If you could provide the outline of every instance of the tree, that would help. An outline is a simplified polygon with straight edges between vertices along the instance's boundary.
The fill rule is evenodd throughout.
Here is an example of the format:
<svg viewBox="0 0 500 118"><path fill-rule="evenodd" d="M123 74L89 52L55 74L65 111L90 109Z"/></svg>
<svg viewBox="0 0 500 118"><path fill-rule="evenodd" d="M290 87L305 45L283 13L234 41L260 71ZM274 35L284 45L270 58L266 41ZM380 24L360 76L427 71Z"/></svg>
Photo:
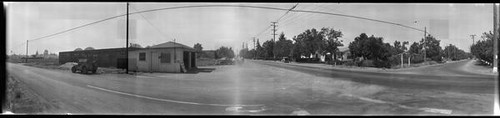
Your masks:
<svg viewBox="0 0 500 118"><path fill-rule="evenodd" d="M260 44L259 40L258 38L256 44L257 42L256 47L257 48L256 51L257 54L256 55L257 57L255 58L264 58L265 56L265 55L264 51L265 53L264 49Z"/></svg>
<svg viewBox="0 0 500 118"><path fill-rule="evenodd" d="M394 48L388 43L383 43L383 38L381 37L374 37L373 35L369 37L364 33L363 33L359 35L361 36L356 37L354 41L350 43L348 47L351 52L352 56L357 57L361 57L364 59L373 60L376 67L390 67L390 64L388 63L389 57L395 52L391 52L391 48Z"/></svg>
<svg viewBox="0 0 500 118"><path fill-rule="evenodd" d="M220 48L216 50L216 54L218 55L218 58L223 58L221 57L230 58L234 58L235 55L234 52L231 47L227 48L229 47L221 46Z"/></svg>
<svg viewBox="0 0 500 118"><path fill-rule="evenodd" d="M202 50L203 48L201 44L197 43L194 45L194 49L198 52L202 52Z"/></svg>
<svg viewBox="0 0 500 118"><path fill-rule="evenodd" d="M82 51L84 49L80 48L77 48L73 51Z"/></svg>
<svg viewBox="0 0 500 118"><path fill-rule="evenodd" d="M468 56L463 50L459 49L455 46L451 44L448 44L450 45L446 46L444 50L443 49L444 55L445 57L452 60L459 60L468 58Z"/></svg>
<svg viewBox="0 0 500 118"><path fill-rule="evenodd" d="M49 55L49 53L47 49L45 49L43 54L44 56Z"/></svg>
<svg viewBox="0 0 500 118"><path fill-rule="evenodd" d="M490 30L490 32L484 32L482 36L480 36L486 40L478 40L475 44L471 46L471 51L472 55L473 55L477 58L484 60L491 63L493 62L493 42L494 44L493 38L493 34Z"/></svg>
<svg viewBox="0 0 500 118"><path fill-rule="evenodd" d="M325 35L322 35L326 32L319 32L315 29L314 28L312 29L308 29L302 33L294 37L293 39L295 42L293 53L294 57L297 58L303 55L307 56L308 57L312 54L325 54L326 52L326 47L325 49L326 44L324 38L325 40Z"/></svg>
<svg viewBox="0 0 500 118"><path fill-rule="evenodd" d="M334 30L333 28L322 28L320 34L322 34L324 38L324 46L325 48L323 52L325 52L322 54L329 53L335 56L335 54L338 50L338 48L339 46L343 46L342 42L339 38L343 36L342 32ZM327 56L326 60L331 60L331 56ZM337 58L335 57L334 57L335 59Z"/></svg>
<svg viewBox="0 0 500 118"><path fill-rule="evenodd" d="M134 43L130 43L129 47L138 48L142 48L142 46L138 44Z"/></svg>
<svg viewBox="0 0 500 118"><path fill-rule="evenodd" d="M274 45L274 42L272 40L268 40L266 41L262 44L263 50L263 56L266 60L267 59L273 58L273 54L274 50L273 51L274 47L273 49Z"/></svg>
<svg viewBox="0 0 500 118"><path fill-rule="evenodd" d="M440 40L435 39L435 38L430 35L429 35L425 37L426 39L427 40L422 39L420 42L420 44L422 44L425 49L424 51L426 52L426 57L432 59L430 60L438 61L442 61L443 53L442 53L443 51L441 47L440 46Z"/></svg>
<svg viewBox="0 0 500 118"><path fill-rule="evenodd" d="M96 50L92 47L88 47L86 48L84 49L86 50Z"/></svg>
<svg viewBox="0 0 500 118"><path fill-rule="evenodd" d="M278 40L275 44L275 49L273 53L277 55L275 56L278 58L286 57L290 56L293 46L293 41L286 39L285 35L283 34L285 33L281 33Z"/></svg>

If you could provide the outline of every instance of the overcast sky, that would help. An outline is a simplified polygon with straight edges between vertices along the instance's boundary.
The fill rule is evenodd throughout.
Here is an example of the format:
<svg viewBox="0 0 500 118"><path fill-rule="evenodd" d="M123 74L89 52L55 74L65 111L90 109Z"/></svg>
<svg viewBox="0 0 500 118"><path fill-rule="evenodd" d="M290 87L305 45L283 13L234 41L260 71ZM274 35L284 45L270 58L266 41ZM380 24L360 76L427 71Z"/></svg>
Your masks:
<svg viewBox="0 0 500 118"><path fill-rule="evenodd" d="M131 43L137 43L143 46L154 45L173 40L191 47L196 43L201 43L204 49L211 50L221 46L229 46L240 50L243 42L247 42L249 47L253 47L252 37L256 36L261 43L272 38L271 30L263 31L287 11L263 9L234 7L207 7L205 8L191 8L164 10L130 15L132 36ZM481 39L480 35L484 32L491 31L493 24L493 12L491 4L401 4L337 3L299 3L295 10L311 10L329 12L369 18L397 23L423 29L427 26L427 31L434 35L437 39L441 40L441 46L452 44L468 52L472 43L471 34L476 34L476 41ZM30 40L45 36L76 27L81 25L126 13L126 3L59 3L55 2L47 3L24 3L3 3L7 13L7 53L25 54L26 49L25 44L26 40ZM278 34L282 32L290 39L308 29L314 28L331 27L342 32L345 46L362 33L384 38L384 42L405 41L415 42L420 40L424 33L394 25L346 17L296 12L290 12L277 23ZM29 53L33 54L38 50L40 54L46 49L53 53L73 50L77 48L93 47L97 49L125 47L125 17L120 17L51 37L29 42ZM130 12L169 7L212 4L235 4L284 8L290 8L296 3L157 3L130 3Z"/></svg>

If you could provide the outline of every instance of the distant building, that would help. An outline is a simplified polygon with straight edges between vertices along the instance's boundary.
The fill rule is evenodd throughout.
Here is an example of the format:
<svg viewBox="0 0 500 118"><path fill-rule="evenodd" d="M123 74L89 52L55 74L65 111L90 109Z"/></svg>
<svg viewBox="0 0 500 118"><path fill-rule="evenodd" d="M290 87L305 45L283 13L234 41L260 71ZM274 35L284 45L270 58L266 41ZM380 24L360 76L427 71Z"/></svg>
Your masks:
<svg viewBox="0 0 500 118"><path fill-rule="evenodd" d="M339 48L339 50L337 54L338 60L343 61L351 60L347 57L350 57L351 54L349 48L347 47L342 47L344 48Z"/></svg>
<svg viewBox="0 0 500 118"><path fill-rule="evenodd" d="M129 70L137 71L150 72L184 72L190 69L196 68L196 53L195 49L185 45L177 43L171 42L168 42L156 45L147 48L142 48L139 50L129 51Z"/></svg>
<svg viewBox="0 0 500 118"><path fill-rule="evenodd" d="M96 59L96 64L97 62L98 67L108 67L125 68L127 67L126 54L126 48L108 48L110 49L105 49L87 50L73 51L59 52L59 63L62 64L69 62L78 62L78 59L85 58L91 58ZM137 50L140 48L129 48L129 51Z"/></svg>
<svg viewBox="0 0 500 118"><path fill-rule="evenodd" d="M69 62L78 62L78 59L85 58L95 59L98 67L113 67L120 68L124 69L128 67L129 71L156 72L182 72L185 70L196 68L196 53L194 49L188 46L182 44L171 42L164 43L148 47L149 48L141 48L129 47L128 58L127 60L126 55L126 48L117 48L103 49L87 50L75 51L59 52L59 63L62 64Z"/></svg>

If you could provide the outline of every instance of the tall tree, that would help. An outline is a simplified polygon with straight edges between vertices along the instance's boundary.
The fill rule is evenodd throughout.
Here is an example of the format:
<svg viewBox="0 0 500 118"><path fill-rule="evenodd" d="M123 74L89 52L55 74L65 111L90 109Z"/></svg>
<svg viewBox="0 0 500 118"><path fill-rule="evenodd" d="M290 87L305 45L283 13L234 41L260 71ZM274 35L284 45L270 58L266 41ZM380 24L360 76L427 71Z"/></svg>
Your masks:
<svg viewBox="0 0 500 118"><path fill-rule="evenodd" d="M255 58L264 58L265 56L265 52L263 48L260 44L259 39L257 39L257 40L256 44L257 42L256 47L256 54L257 52L256 56L258 56Z"/></svg>
<svg viewBox="0 0 500 118"><path fill-rule="evenodd" d="M427 57L431 59L431 60L438 61L442 61L443 51L441 47L440 46L440 40L435 39L433 36L429 35L425 37L427 39L425 40L423 39L420 41L420 45L421 43L425 49L426 58Z"/></svg>
<svg viewBox="0 0 500 118"><path fill-rule="evenodd" d="M277 42L276 41L275 49L273 53L277 55L275 56L278 58L286 57L290 56L293 46L293 42L290 40L286 39L285 35L283 34L285 33L281 33Z"/></svg>
<svg viewBox="0 0 500 118"><path fill-rule="evenodd" d="M471 46L471 51L472 55L473 55L477 58L487 61L491 63L493 62L493 42L494 44L493 38L493 34L490 30L490 32L484 32L482 36L480 36L486 40L478 40L475 44Z"/></svg>
<svg viewBox="0 0 500 118"><path fill-rule="evenodd" d="M324 54L327 53L329 53L335 56L335 55L338 50L339 45L340 46L343 46L342 42L339 38L343 36L342 32L335 30L332 28L322 28L321 31L324 36L324 43L323 43L325 46ZM326 60L331 60L331 56L327 56ZM337 57L333 57L335 58Z"/></svg>
<svg viewBox="0 0 500 118"><path fill-rule="evenodd" d="M422 45L418 44L420 43L414 42L410 47L409 52L412 54L420 54L422 51Z"/></svg>
<svg viewBox="0 0 500 118"><path fill-rule="evenodd" d="M388 60L389 58L394 52L391 51L392 46L388 43L384 43L382 37L374 37L373 35L369 37L364 33L363 32L360 36L356 37L354 41L349 44L349 49L354 57L361 57L365 59L374 60L374 65L378 67L390 67Z"/></svg>
<svg viewBox="0 0 500 118"><path fill-rule="evenodd" d="M468 58L468 55L462 50L456 47L455 45L449 44L450 45L446 46L444 50L443 49L444 55L445 57L452 60L457 60L464 59Z"/></svg>
<svg viewBox="0 0 500 118"><path fill-rule="evenodd" d="M264 51L262 52L264 53L263 56L264 58L268 59L273 58L273 54L274 50L273 51L274 47L273 49L274 45L274 42L272 40L269 40L265 41L262 45Z"/></svg>
<svg viewBox="0 0 500 118"><path fill-rule="evenodd" d="M312 28L314 29L309 29L293 38L296 44L295 43L294 53L295 57L302 55L308 57L312 54L324 54L325 52L325 43L324 38L325 38L323 34L325 32L318 32L316 29Z"/></svg>
<svg viewBox="0 0 500 118"><path fill-rule="evenodd" d="M129 47L140 48L142 48L142 46L138 44L134 43L130 43Z"/></svg>
<svg viewBox="0 0 500 118"><path fill-rule="evenodd" d="M200 43L196 43L193 47L197 52L202 52L203 47L202 46Z"/></svg>
<svg viewBox="0 0 500 118"><path fill-rule="evenodd" d="M220 48L216 50L216 55L218 55L218 58L223 58L221 57L230 58L234 58L235 55L234 52L231 47L229 47L221 46Z"/></svg>

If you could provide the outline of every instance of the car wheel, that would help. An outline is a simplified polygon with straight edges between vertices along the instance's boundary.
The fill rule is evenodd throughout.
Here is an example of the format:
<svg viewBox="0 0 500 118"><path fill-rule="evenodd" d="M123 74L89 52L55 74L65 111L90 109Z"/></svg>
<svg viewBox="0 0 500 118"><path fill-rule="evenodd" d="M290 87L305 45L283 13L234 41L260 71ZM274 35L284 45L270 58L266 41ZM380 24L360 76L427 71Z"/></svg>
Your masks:
<svg viewBox="0 0 500 118"><path fill-rule="evenodd" d="M92 70L92 73L95 74L97 70L97 68L96 68Z"/></svg>
<svg viewBox="0 0 500 118"><path fill-rule="evenodd" d="M85 74L89 71L87 69L84 65L84 67L82 67L82 73Z"/></svg>
<svg viewBox="0 0 500 118"><path fill-rule="evenodd" d="M72 73L75 73L76 71L76 67L74 65L71 69Z"/></svg>

